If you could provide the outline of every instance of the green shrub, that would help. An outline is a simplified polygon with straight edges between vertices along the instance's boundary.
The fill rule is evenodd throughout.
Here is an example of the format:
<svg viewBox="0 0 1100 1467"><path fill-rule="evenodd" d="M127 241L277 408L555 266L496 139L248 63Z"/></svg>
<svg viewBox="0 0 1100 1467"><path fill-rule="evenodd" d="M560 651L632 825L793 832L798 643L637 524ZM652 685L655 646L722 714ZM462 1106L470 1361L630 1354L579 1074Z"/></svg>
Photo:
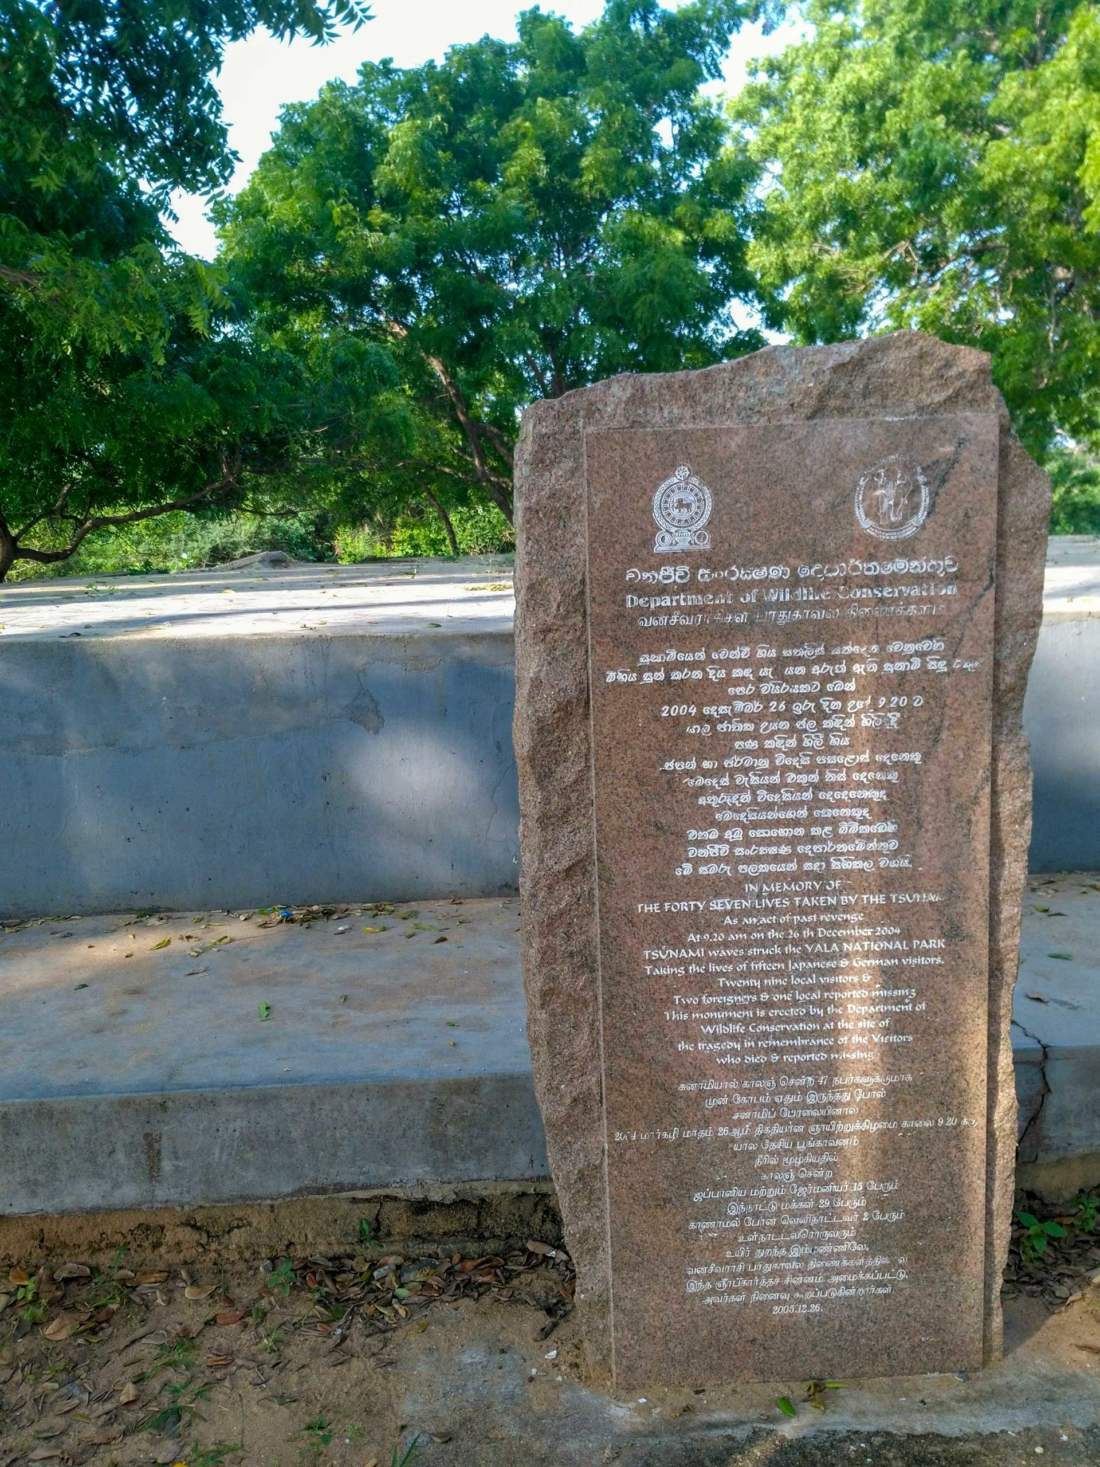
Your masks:
<svg viewBox="0 0 1100 1467"><path fill-rule="evenodd" d="M439 515L428 505L411 509L393 519L338 527L332 515L322 513L266 517L243 512L207 517L178 512L91 535L70 559L47 567L19 561L10 573L9 581L49 578L178 572L213 567L261 550L282 550L301 562L338 561L349 564L379 558L449 556L451 547ZM457 508L450 513L461 555L507 552L514 547L514 532L503 515L494 505L486 503ZM37 543L47 550L64 542L42 535Z"/></svg>
<svg viewBox="0 0 1100 1467"><path fill-rule="evenodd" d="M1056 449L1046 466L1052 478L1053 496L1050 528L1053 534L1100 534L1100 459L1079 445L1066 444Z"/></svg>
<svg viewBox="0 0 1100 1467"><path fill-rule="evenodd" d="M74 576L93 577L124 574L151 574L209 568L260 550L279 549L302 561L332 560L332 532L325 516L268 517L239 513L211 519L178 512L90 536L70 559L47 567L19 561L10 573L9 581ZM51 548L49 541L44 539L40 548Z"/></svg>
<svg viewBox="0 0 1100 1467"><path fill-rule="evenodd" d="M380 526L362 525L343 528L335 535L335 554L338 561L348 564L378 558L449 556L450 548L445 529L438 515L433 511L410 512L399 516L392 524ZM514 548L514 531L500 510L488 503L454 509L450 513L461 555L507 552Z"/></svg>

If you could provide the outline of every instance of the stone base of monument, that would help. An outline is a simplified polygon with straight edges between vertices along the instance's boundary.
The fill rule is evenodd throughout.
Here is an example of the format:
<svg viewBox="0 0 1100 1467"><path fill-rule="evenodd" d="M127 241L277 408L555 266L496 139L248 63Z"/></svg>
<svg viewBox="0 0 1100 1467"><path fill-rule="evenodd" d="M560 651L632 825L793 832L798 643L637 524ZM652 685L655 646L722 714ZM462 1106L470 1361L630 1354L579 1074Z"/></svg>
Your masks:
<svg viewBox="0 0 1100 1467"><path fill-rule="evenodd" d="M519 964L517 902L507 899L310 910L210 913L165 917L102 916L35 920L0 936L0 1212L10 1216L243 1201L365 1189L522 1182L546 1177L545 1145L533 1092ZM1056 1196L1100 1181L1100 890L1096 873L1031 880L1024 910L1022 964L1013 1034L1021 1112L1023 1181Z"/></svg>

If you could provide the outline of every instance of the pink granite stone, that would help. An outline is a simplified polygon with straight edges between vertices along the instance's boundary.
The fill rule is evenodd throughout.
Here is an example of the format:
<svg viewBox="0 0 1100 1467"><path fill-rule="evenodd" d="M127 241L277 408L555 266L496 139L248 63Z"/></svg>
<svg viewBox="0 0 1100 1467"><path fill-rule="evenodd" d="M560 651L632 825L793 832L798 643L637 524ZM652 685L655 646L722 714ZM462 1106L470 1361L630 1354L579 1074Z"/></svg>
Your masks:
<svg viewBox="0 0 1100 1467"><path fill-rule="evenodd" d="M615 379L530 409L518 453L517 755L520 769L524 957L534 1071L593 1364L626 1385L969 1369L996 1355L1014 1158L1015 1105L1008 1029L1031 810L1021 704L1040 617L1048 484L1015 442L985 354L908 333L816 349L773 348L703 372Z"/></svg>

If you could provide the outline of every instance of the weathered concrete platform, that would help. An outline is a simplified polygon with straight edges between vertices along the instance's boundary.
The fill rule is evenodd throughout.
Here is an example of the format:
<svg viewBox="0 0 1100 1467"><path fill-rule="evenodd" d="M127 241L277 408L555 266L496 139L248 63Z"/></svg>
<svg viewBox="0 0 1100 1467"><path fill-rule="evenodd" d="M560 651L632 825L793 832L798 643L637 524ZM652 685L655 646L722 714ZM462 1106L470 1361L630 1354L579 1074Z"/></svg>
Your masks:
<svg viewBox="0 0 1100 1467"><path fill-rule="evenodd" d="M0 917L140 908L186 910L218 904L504 895L516 889L517 799L510 726L514 699L511 566L507 556L455 562L429 561L32 582L0 587L0 809ZM1051 543L1043 627L1025 712L1035 768L1034 870L1100 869L1100 540L1065 536Z"/></svg>
<svg viewBox="0 0 1100 1467"><path fill-rule="evenodd" d="M380 630L397 636L434 630L470 635L511 630L514 609L511 556L479 556L457 561L433 560L385 561L349 566L303 564L142 576L110 576L94 580L78 578L23 582L0 586L0 604L3 608L3 644L79 639L93 644L116 640L170 643L207 638L276 637L305 632L331 636Z"/></svg>
<svg viewBox="0 0 1100 1467"><path fill-rule="evenodd" d="M547 1170L526 1045L514 899L419 903L394 909L340 908L287 923L276 912L214 913L164 917L99 916L35 922L0 934L0 1214L17 1214L250 1200L365 1188L542 1178ZM1024 964L1017 999L1017 1071L1022 1104L1023 1160L1049 1181L1068 1165L1081 1173L1074 1186L1100 1179L1100 876L1033 880L1025 913Z"/></svg>

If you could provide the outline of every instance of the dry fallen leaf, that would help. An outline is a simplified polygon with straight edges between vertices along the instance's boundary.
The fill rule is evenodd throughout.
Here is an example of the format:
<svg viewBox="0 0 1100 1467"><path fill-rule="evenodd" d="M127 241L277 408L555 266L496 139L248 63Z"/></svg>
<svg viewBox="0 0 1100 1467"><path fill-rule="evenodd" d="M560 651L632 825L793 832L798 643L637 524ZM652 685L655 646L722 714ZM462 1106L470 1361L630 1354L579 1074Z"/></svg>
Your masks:
<svg viewBox="0 0 1100 1467"><path fill-rule="evenodd" d="M244 1317L244 1312L240 1310L228 1310L215 1315L214 1324L221 1326L226 1326L235 1325L241 1322Z"/></svg>
<svg viewBox="0 0 1100 1467"><path fill-rule="evenodd" d="M528 1240L525 1245L528 1251L538 1256L543 1256L553 1258L558 1257L558 1250L537 1240Z"/></svg>
<svg viewBox="0 0 1100 1467"><path fill-rule="evenodd" d="M137 1401L139 1394L137 1386L132 1382L127 1382L120 1391L118 1400L120 1405L130 1405Z"/></svg>
<svg viewBox="0 0 1100 1467"><path fill-rule="evenodd" d="M42 1333L45 1338L53 1342L59 1342L69 1339L79 1327L84 1317L80 1314L63 1312L59 1314L42 1329Z"/></svg>
<svg viewBox="0 0 1100 1467"><path fill-rule="evenodd" d="M69 1262L62 1265L53 1272L54 1281L60 1282L91 1277L91 1271L87 1266L77 1263Z"/></svg>
<svg viewBox="0 0 1100 1467"><path fill-rule="evenodd" d="M207 1299L215 1292L216 1285L205 1286L189 1285L184 1289L184 1297L189 1300L196 1301Z"/></svg>

